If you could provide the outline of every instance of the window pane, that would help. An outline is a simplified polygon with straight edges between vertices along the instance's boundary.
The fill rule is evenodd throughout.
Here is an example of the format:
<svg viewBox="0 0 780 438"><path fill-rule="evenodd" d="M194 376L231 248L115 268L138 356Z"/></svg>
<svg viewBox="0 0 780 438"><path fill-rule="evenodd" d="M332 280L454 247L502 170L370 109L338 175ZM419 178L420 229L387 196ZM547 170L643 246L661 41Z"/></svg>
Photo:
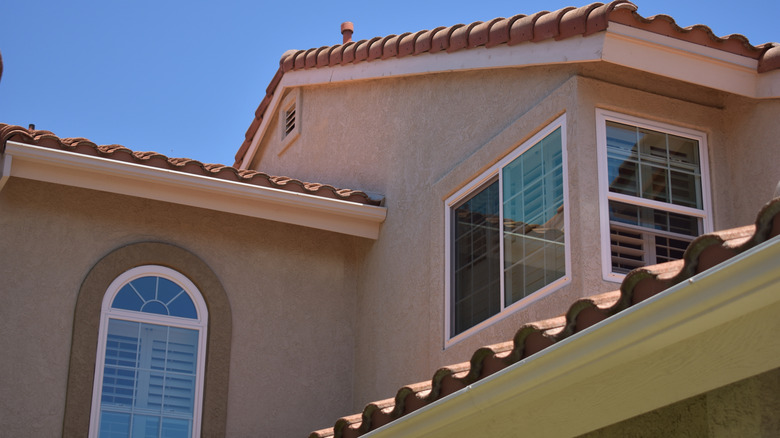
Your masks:
<svg viewBox="0 0 780 438"><path fill-rule="evenodd" d="M672 203L695 208L702 208L701 191L701 184L699 176L690 173L686 173L675 171L671 171L671 181Z"/></svg>
<svg viewBox="0 0 780 438"><path fill-rule="evenodd" d="M637 131L639 142L640 160L643 159L652 160L657 159L663 163L666 159L667 155L666 134L648 129L642 128L638 128Z"/></svg>
<svg viewBox="0 0 780 438"><path fill-rule="evenodd" d="M612 192L635 196L639 196L639 182L637 170L637 163L635 162L618 158L609 158L608 163L608 169L609 187Z"/></svg>
<svg viewBox="0 0 780 438"><path fill-rule="evenodd" d="M130 424L130 414L110 412L101 412L99 434L100 438L125 438L129 436Z"/></svg>
<svg viewBox="0 0 780 438"><path fill-rule="evenodd" d="M123 287L117 294L112 303L112 308L117 308L136 311L140 311L141 307L145 301L132 286L128 284Z"/></svg>
<svg viewBox="0 0 780 438"><path fill-rule="evenodd" d="M130 283L135 289L143 298L145 302L156 299L157 281L158 277L154 276L148 276L144 277L138 278L130 282Z"/></svg>
<svg viewBox="0 0 780 438"><path fill-rule="evenodd" d="M190 296L186 293L181 293L168 303L168 309L171 316L181 317L195 319L198 317L196 308Z"/></svg>
<svg viewBox="0 0 780 438"><path fill-rule="evenodd" d="M158 437L159 436L160 417L143 415L135 415L133 418L132 438L137 438Z"/></svg>
<svg viewBox="0 0 780 438"><path fill-rule="evenodd" d="M453 210L454 231L453 278L454 283L452 305L453 316L451 329L453 335L460 333L500 311L500 246L498 181L494 181Z"/></svg>
<svg viewBox="0 0 780 438"><path fill-rule="evenodd" d="M641 181L642 189L641 198L650 199L662 202L666 202L669 200L668 177L668 172L666 168L652 165L642 164L641 167Z"/></svg>
<svg viewBox="0 0 780 438"><path fill-rule="evenodd" d="M198 319L197 311L191 297L175 282L159 276L148 276L135 279L122 288L115 297L112 303L112 308L117 308L161 315L168 315L194 319Z"/></svg>
<svg viewBox="0 0 780 438"><path fill-rule="evenodd" d="M699 141L658 131L607 121L607 175L610 192L623 194L700 209L702 209Z"/></svg>
<svg viewBox="0 0 780 438"><path fill-rule="evenodd" d="M699 152L698 141L669 134L668 136L669 158L671 162L680 164L685 163L698 167L699 163Z"/></svg>
<svg viewBox="0 0 780 438"><path fill-rule="evenodd" d="M529 295L563 276L565 264L561 251L564 247L563 212L563 185L561 133L559 128L502 169L504 192L504 270L505 304L509 305Z"/></svg>
<svg viewBox="0 0 780 438"><path fill-rule="evenodd" d="M701 234L702 222L700 218L681 214L666 212L666 211L633 205L616 201L609 201L609 205L610 223L627 224L645 228L696 237Z"/></svg>
<svg viewBox="0 0 780 438"><path fill-rule="evenodd" d="M179 419L165 418L164 417L162 427L162 437L169 438L188 438L191 434L191 421Z"/></svg>
<svg viewBox="0 0 780 438"><path fill-rule="evenodd" d="M638 141L636 128L634 127L614 122L608 121L606 124L607 146L608 150L610 156L619 156L625 158L631 157L635 160L638 155L637 144Z"/></svg>
<svg viewBox="0 0 780 438"><path fill-rule="evenodd" d="M178 413L192 414L194 397L195 383L195 379L194 375L189 376L185 375L181 375L174 373L167 373L165 379L163 407L164 412L169 413L175 412Z"/></svg>
<svg viewBox="0 0 780 438"><path fill-rule="evenodd" d="M171 281L165 278L157 277L158 281L157 288L157 300L158 300L166 304L174 299L178 294L183 292L182 287Z"/></svg>

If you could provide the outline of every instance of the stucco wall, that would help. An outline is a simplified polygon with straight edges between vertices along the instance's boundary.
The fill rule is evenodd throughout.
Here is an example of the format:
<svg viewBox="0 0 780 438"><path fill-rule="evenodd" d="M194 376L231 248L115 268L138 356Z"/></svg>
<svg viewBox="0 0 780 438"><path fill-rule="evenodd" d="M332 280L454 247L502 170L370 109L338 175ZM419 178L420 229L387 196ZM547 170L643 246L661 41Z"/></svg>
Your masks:
<svg viewBox="0 0 780 438"><path fill-rule="evenodd" d="M183 248L202 260L215 273L227 295L233 319L228 394L227 436L286 436L290 433L304 436L352 407L351 391L355 315L356 260L365 249L363 240L311 229L107 193L11 178L0 193L0 274L4 305L0 307L0 348L4 353L0 362L0 428L6 436L57 436L62 433L68 366L77 295L88 272L100 259L120 247L139 242L163 242Z"/></svg>
<svg viewBox="0 0 780 438"><path fill-rule="evenodd" d="M581 436L581 438L633 437L637 438L666 436L700 438L755 437L776 437L780 432L780 421L777 415L780 410L780 368L701 394Z"/></svg>
<svg viewBox="0 0 780 438"><path fill-rule="evenodd" d="M509 339L520 324L560 315L575 298L615 289L618 283L604 281L601 276L595 109L600 108L703 131L708 137L715 230L750 223L778 181L775 162L761 159L777 148L777 126L770 120L778 102L761 103L731 98L724 93L645 74L628 75L626 69L601 63L437 74L303 87L299 114L303 134L287 149L282 152L276 119L272 120L252 166L263 171L384 194L389 214L378 239L359 268L354 409L361 409L365 403L393 395L401 385L430 378L437 367L466 360L478 346ZM570 228L566 231L572 254L572 283L444 350L444 200L564 112L567 117ZM733 137L749 138L739 150L732 145ZM754 186L766 188L743 197L744 188ZM733 162L740 153L752 157L737 164ZM749 163L753 163L766 172L752 172ZM734 212L734 200L740 199L740 212ZM734 114L755 114L735 119ZM748 144L766 144L756 149Z"/></svg>

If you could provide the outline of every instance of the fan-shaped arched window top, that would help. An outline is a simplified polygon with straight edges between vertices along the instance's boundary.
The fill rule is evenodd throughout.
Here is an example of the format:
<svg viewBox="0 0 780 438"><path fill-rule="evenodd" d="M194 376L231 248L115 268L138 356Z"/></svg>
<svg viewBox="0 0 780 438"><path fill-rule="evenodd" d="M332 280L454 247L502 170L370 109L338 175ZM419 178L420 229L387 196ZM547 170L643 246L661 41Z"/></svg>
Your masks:
<svg viewBox="0 0 780 438"><path fill-rule="evenodd" d="M207 309L199 290L189 279L177 272L161 266L141 266L125 272L112 282L103 299L94 389L90 437L200 437L200 415L202 402L207 320Z"/></svg>
<svg viewBox="0 0 780 438"><path fill-rule="evenodd" d="M129 310L155 314L197 319L197 310L190 295L178 284L166 278L158 276L144 276L130 281L118 291L111 304L111 308Z"/></svg>

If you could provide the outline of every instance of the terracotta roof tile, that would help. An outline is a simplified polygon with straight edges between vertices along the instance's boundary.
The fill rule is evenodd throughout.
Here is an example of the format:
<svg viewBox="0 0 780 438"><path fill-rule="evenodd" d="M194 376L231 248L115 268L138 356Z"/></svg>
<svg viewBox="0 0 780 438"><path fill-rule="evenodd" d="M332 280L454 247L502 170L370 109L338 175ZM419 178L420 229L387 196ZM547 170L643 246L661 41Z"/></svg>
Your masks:
<svg viewBox="0 0 780 438"><path fill-rule="evenodd" d="M361 414L345 417L337 421L333 427L312 432L309 438L344 437L356 437L384 425L465 387L567 338L668 288L684 281L696 274L774 237L780 235L780 198L776 198L764 206L758 214L754 225L703 235L694 240L687 249L682 260L636 269L627 274L618 290L576 300L563 316L522 325L510 341L483 347L474 352L470 361L441 368L435 372L431 380L405 386L398 390L394 398L368 404Z"/></svg>
<svg viewBox="0 0 780 438"><path fill-rule="evenodd" d="M361 191L337 188L325 184L305 182L284 176L272 176L262 172L250 170L242 170L222 164L211 164L185 158L171 158L155 152L143 152L133 151L120 145L98 145L84 138L60 138L51 132L44 130L33 130L14 125L0 124L0 153L4 152L8 141L14 141L73 153L98 157L197 175L306 194L370 205L381 205L381 200L373 199Z"/></svg>
<svg viewBox="0 0 780 438"><path fill-rule="evenodd" d="M607 29L610 21L759 60L757 71L761 73L780 68L780 45L768 43L757 46L751 45L746 37L736 34L718 38L708 26L698 25L680 28L670 16L662 15L645 18L638 14L636 5L627 0L616 0L606 4L594 3L577 8L567 7L553 12L543 11L527 16L517 15L510 18L495 18L484 23L479 21L468 24L459 24L395 36L391 35L315 49L303 50L291 50L284 53L280 61L280 68L267 88L265 98L272 97L283 74L292 70L329 67L354 63L444 51L450 52L484 46L490 48L503 44L514 45L526 42L539 42L551 39L561 40L579 35L586 36ZM245 140L236 154L236 167L241 163L267 109L267 105L256 111L255 118L246 132Z"/></svg>

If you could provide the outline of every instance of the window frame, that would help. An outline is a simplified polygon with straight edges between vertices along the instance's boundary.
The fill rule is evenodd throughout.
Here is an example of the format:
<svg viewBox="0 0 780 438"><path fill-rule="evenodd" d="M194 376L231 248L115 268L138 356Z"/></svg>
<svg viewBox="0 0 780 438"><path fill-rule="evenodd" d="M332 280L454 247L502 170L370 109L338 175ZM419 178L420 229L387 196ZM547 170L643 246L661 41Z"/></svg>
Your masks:
<svg viewBox="0 0 780 438"><path fill-rule="evenodd" d="M201 434L207 342L208 334L208 310L202 294L192 281L177 271L160 265L144 265L129 269L114 279L107 288L102 300L96 355L89 428L89 437L99 438L101 400L107 343L108 323L111 318L135 322L198 330L198 345L192 427L192 437L197 437ZM158 276L172 281L183 288L193 301L197 312L197 318L186 318L113 308L111 306L114 299L123 286L136 279L149 276Z"/></svg>
<svg viewBox="0 0 780 438"><path fill-rule="evenodd" d="M496 179L499 183L499 201L500 223L503 223L503 176L501 170L507 165L559 128L561 132L561 149L562 157L564 230L570 230L569 201L569 186L567 147L566 114L564 113L543 127L535 134L515 147L510 152L447 198L444 203L445 216L444 243L445 256L444 331L444 349L498 322L519 310L557 290L571 282L571 272L570 237L565 237L564 242L565 272L564 276L507 306L505 302L504 247L504 231L501 225L500 253L501 267L500 284L500 311L456 335L452 335L452 299L454 283L453 278L453 212L456 207Z"/></svg>
<svg viewBox="0 0 780 438"><path fill-rule="evenodd" d="M596 107L596 138L598 169L600 231L602 276L604 280L612 282L622 282L626 274L613 271L612 265L609 208L610 200L640 207L645 207L698 218L702 220L702 229L700 235L713 231L710 178L707 134L703 131L621 113ZM698 141L699 169L701 176L701 186L702 208L700 209L618 193L610 191L608 178L607 125L609 121L692 139ZM646 227L627 226L623 228L640 230Z"/></svg>

